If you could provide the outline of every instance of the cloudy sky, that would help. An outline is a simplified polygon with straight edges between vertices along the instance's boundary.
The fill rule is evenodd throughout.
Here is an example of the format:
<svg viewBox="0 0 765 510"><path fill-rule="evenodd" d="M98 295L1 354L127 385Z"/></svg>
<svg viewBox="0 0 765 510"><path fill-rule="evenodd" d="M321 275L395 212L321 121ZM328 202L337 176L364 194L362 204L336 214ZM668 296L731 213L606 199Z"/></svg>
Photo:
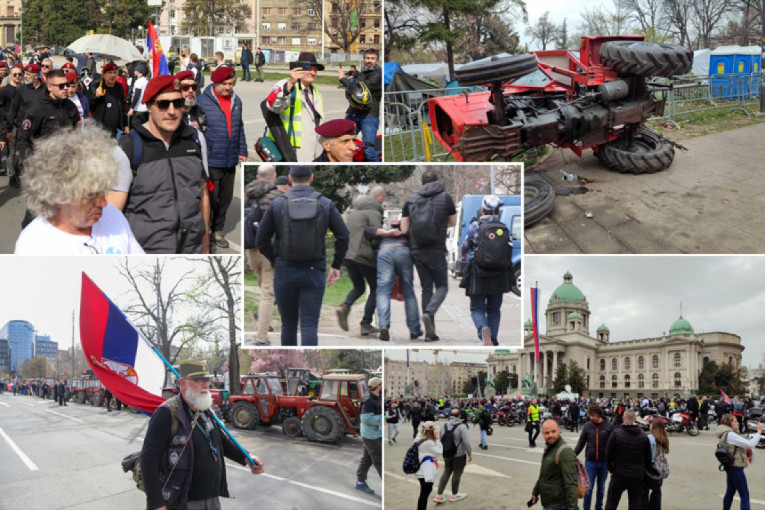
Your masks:
<svg viewBox="0 0 765 510"><path fill-rule="evenodd" d="M536 281L541 290L540 305L540 321L545 331L544 310L552 293L563 281L564 272L569 271L573 274L573 282L584 294L588 301L591 314L590 333L594 335L596 328L603 322L610 328L611 342L659 336L679 317L682 302L682 315L691 323L695 333L722 331L739 335L745 348L743 359L745 365L754 366L761 362L765 351L765 257L757 256L589 256L528 256L524 262L524 321L530 317L529 289Z"/></svg>
<svg viewBox="0 0 765 510"><path fill-rule="evenodd" d="M568 0L547 0L543 2L526 1L526 7L530 26L534 25L537 21L546 11L550 12L549 19L557 25L561 25L566 18L569 34L576 33L581 22L581 13L603 4L607 9L611 9L612 5L610 2L601 0L579 0L575 2ZM532 44L529 38L525 33L526 27L519 23L515 28L519 33L523 44L531 45L529 49L534 50L541 49Z"/></svg>

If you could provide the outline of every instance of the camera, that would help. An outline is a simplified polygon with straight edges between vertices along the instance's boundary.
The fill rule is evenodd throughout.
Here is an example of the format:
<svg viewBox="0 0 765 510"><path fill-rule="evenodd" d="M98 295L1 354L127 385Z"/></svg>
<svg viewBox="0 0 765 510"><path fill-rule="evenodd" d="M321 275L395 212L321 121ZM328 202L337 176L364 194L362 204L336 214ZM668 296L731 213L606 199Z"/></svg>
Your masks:
<svg viewBox="0 0 765 510"><path fill-rule="evenodd" d="M302 69L306 71L312 70L311 69L311 63L309 62L303 62L302 65Z"/></svg>

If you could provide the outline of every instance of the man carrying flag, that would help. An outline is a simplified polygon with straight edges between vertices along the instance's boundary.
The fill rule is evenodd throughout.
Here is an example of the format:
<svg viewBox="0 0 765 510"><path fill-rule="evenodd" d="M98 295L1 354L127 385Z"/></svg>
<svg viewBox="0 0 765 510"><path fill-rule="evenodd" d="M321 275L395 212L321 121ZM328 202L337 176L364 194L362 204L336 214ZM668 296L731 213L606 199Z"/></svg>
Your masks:
<svg viewBox="0 0 765 510"><path fill-rule="evenodd" d="M208 371L206 363L186 361L180 363L180 393L157 408L149 423L141 454L141 471L147 498L147 509L181 508L196 509L221 509L219 496L228 497L224 456L243 465L249 464L252 474L260 474L264 471L262 459L254 457L255 465L247 462L244 452L237 447L226 434L220 432L210 411L213 401L209 388L211 376Z"/></svg>

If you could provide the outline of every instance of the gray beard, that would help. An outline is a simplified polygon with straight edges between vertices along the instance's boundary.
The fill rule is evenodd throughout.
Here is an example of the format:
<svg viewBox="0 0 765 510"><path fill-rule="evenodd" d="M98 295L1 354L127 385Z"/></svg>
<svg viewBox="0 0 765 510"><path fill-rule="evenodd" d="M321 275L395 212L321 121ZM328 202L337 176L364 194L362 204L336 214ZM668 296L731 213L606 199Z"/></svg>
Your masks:
<svg viewBox="0 0 765 510"><path fill-rule="evenodd" d="M207 390L201 390L197 392L189 387L185 396L184 397L189 405L200 411L205 411L211 407L212 407L213 401L211 393ZM207 393L203 395L202 391L207 391Z"/></svg>
<svg viewBox="0 0 765 510"><path fill-rule="evenodd" d="M196 100L195 98L193 99L186 99L184 105L188 108L194 107L196 104Z"/></svg>

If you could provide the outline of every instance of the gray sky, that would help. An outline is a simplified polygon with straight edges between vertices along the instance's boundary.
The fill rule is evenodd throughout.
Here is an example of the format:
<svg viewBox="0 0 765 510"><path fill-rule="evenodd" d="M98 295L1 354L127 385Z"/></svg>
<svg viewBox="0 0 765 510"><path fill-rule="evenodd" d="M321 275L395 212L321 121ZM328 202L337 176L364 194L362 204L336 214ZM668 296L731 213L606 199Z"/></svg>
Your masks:
<svg viewBox="0 0 765 510"><path fill-rule="evenodd" d="M566 18L569 35L578 32L577 26L581 23L581 13L586 10L602 5L609 9L613 6L610 2L601 0L581 0L574 2L567 0L547 0L543 2L526 0L526 7L529 21L529 25L534 25L537 21L546 11L550 12L550 20L557 25L561 25ZM529 38L525 33L526 26L519 23L514 28L519 31L521 43L529 45L529 49L532 51L538 50L537 43L532 44Z"/></svg>
<svg viewBox="0 0 765 510"><path fill-rule="evenodd" d="M52 341L58 342L59 349L71 348L72 330L72 312L75 311L75 338L79 346L79 313L82 270L90 277L113 302L122 307L129 302L128 285L119 275L116 269L119 258L111 256L73 257L23 257L8 255L0 257L0 279L3 291L0 309L0 327L10 320L26 320L32 323L39 335L50 335ZM166 264L166 275L175 281L186 271L193 267L201 273L206 269L202 264L183 258L174 258L171 263ZM147 256L130 256L131 268L140 264L153 265L157 257ZM184 310L175 310L180 318Z"/></svg>
<svg viewBox="0 0 765 510"><path fill-rule="evenodd" d="M526 256L524 262L524 321L531 317L529 290L536 280L541 291L539 316L541 331L545 331L544 311L552 293L563 281L563 275L568 270L573 274L573 283L585 294L591 313L590 332L593 336L596 328L603 322L610 328L611 342L661 336L679 316L682 301L682 314L690 323L696 333L720 331L739 335L745 348L743 355L743 365L754 366L761 363L765 348L765 258L760 256L589 256Z"/></svg>

